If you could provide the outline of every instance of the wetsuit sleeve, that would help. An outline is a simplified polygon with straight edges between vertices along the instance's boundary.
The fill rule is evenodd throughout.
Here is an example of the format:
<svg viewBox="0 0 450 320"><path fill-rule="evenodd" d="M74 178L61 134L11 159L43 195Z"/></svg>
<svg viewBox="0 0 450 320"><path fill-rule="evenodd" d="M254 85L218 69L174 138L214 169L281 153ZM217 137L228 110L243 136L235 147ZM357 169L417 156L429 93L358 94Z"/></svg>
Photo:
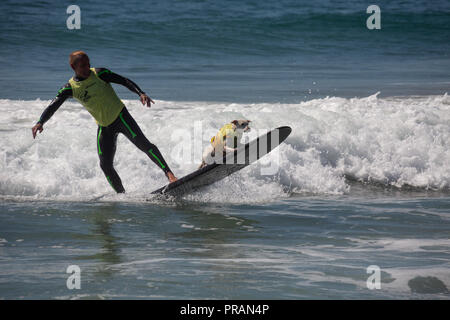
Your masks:
<svg viewBox="0 0 450 320"><path fill-rule="evenodd" d="M41 123L42 125L49 120L52 116L58 109L63 103L66 99L72 97L73 95L71 87L69 83L68 83L62 87L58 92L56 96L51 102L49 106L45 109L37 123Z"/></svg>
<svg viewBox="0 0 450 320"><path fill-rule="evenodd" d="M109 69L103 68L96 68L97 75L104 81L110 83L115 83L120 84L126 87L131 91L136 93L136 94L140 95L145 93L140 89L138 85L129 79L110 71Z"/></svg>

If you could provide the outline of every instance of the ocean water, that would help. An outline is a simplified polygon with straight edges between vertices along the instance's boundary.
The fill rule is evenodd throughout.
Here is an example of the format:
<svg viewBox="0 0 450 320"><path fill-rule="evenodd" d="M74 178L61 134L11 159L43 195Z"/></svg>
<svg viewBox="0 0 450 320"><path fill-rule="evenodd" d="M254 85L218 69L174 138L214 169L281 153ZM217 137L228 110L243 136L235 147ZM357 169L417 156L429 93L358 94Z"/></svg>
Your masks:
<svg viewBox="0 0 450 320"><path fill-rule="evenodd" d="M366 29L366 1L268 2L246 1L77 2L81 10L81 30L68 30L66 24L68 3L40 1L3 1L0 5L0 238L0 299L449 299L450 275L450 99L448 95L450 62L450 5L448 1L381 1L381 30ZM34 141L30 130L59 88L73 75L67 63L69 52L81 48L89 54L93 66L106 67L137 82L156 102L151 109L143 108L135 95L117 85L113 86L149 140L156 144L178 177L191 173L200 163L202 150L220 126L234 119L243 118L253 120L247 140L277 126L290 125L293 131L285 142L261 160L218 183L178 199L161 199L150 196L150 192L168 183L161 171L123 136L119 136L115 164L128 193L116 196L101 171L96 152L96 123L77 101L67 100L47 123ZM81 289L67 289L68 266L80 266ZM369 289L370 265L380 269L380 289Z"/></svg>
<svg viewBox="0 0 450 320"><path fill-rule="evenodd" d="M447 91L450 83L448 76L450 44L450 1L377 1L381 11L381 30L368 30L366 26L368 1L354 0L336 2L327 0L313 1L284 0L263 2L251 0L209 1L198 0L184 1L77 1L81 12L81 29L69 30L66 25L68 3L61 1L17 1L3 0L0 5L0 97L11 99L51 99L72 74L68 61L69 52L82 49L90 55L92 66L105 67L131 78L155 98L167 101L285 102L292 103L328 96L351 97L365 97L380 91L382 96L443 94ZM123 98L132 98L133 94L121 88Z"/></svg>

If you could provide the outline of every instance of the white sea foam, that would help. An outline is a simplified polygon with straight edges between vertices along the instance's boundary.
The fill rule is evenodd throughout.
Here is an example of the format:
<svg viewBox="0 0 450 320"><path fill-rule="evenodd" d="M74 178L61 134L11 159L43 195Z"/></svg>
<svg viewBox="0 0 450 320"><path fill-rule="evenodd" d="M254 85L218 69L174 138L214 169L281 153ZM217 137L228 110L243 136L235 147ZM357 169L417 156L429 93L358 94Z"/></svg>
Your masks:
<svg viewBox="0 0 450 320"><path fill-rule="evenodd" d="M450 190L450 97L444 96L378 98L376 94L370 97L349 99L330 97L294 104L252 104L158 101L149 111L136 100L124 102L150 141L156 144L174 172L180 177L195 170L201 160L201 151L218 128L236 118L249 118L255 131L287 125L293 129L289 138L278 149L279 153L272 153L265 157L263 164L252 165L221 183L209 187L208 192L189 196L190 200L243 202L264 201L285 196L287 191L327 194L340 194L352 191L344 177L398 187L409 186L427 189ZM78 103L71 101L65 103L45 126L43 132L33 141L30 129L50 101L39 100L29 101L1 99L0 104L0 196L5 197L39 199L78 200L91 199L106 194L108 199L116 197L100 169L96 147L96 124L90 115ZM120 134L114 163L127 191L127 198L146 198L149 193L167 182L161 170ZM276 175L261 175L261 167L275 161L280 161Z"/></svg>

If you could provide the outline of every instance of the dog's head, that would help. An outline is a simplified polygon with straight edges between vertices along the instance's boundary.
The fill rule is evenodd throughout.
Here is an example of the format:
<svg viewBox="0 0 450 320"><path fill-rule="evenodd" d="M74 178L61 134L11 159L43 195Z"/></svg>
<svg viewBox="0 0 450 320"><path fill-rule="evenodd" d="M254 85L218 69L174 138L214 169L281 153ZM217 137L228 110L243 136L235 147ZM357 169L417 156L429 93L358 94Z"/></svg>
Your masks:
<svg viewBox="0 0 450 320"><path fill-rule="evenodd" d="M230 123L232 123L235 130L235 131L248 132L252 129L249 126L250 120L246 120L240 119L242 120L234 120Z"/></svg>

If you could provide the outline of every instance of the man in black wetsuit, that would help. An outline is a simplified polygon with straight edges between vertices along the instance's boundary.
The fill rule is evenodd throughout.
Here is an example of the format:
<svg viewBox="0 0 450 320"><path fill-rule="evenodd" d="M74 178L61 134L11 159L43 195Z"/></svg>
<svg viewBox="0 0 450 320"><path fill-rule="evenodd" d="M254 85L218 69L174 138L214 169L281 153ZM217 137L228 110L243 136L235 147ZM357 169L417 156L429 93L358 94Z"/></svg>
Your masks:
<svg viewBox="0 0 450 320"><path fill-rule="evenodd" d="M95 119L98 125L97 136L97 150L100 160L100 166L112 188L118 193L126 192L120 178L113 166L113 160L115 153L118 133L122 133L143 152L159 167L163 170L170 182L178 180L171 171L157 147L146 138L135 121L129 113L123 103L117 96L110 83L117 83L123 85L140 96L141 103L149 108L154 101L147 96L133 81L112 72L104 68L91 68L88 56L82 51L74 51L69 58L70 64L75 73L68 83L59 90L57 96L44 111L39 120L32 129L33 138L35 138L38 131L43 132L43 126L51 117L67 98L73 97L79 101L91 114Z"/></svg>

